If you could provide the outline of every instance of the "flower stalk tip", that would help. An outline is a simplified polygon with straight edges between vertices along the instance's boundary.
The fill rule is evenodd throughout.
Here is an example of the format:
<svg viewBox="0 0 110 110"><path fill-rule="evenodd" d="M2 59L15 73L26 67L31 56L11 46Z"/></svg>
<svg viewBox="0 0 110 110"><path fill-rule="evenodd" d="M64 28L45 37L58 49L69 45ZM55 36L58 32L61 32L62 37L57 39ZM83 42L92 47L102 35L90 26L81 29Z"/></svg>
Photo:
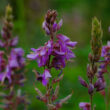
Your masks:
<svg viewBox="0 0 110 110"><path fill-rule="evenodd" d="M101 23L95 16L92 21L92 28L91 37L92 35L91 41L91 45L94 58L94 60L98 61L100 59L102 46L102 37L103 33L101 25Z"/></svg>

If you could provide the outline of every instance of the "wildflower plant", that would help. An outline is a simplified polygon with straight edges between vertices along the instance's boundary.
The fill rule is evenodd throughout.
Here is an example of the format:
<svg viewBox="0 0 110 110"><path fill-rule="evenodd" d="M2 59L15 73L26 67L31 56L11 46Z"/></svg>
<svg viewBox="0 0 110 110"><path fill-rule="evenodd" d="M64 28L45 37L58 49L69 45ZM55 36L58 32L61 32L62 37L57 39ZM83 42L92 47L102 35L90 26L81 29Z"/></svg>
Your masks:
<svg viewBox="0 0 110 110"><path fill-rule="evenodd" d="M63 68L65 68L66 64L66 62L70 60L70 59L75 57L74 52L73 54L72 49L74 49L77 43L78 42L73 42L66 36L62 34L57 34L57 32L61 27L63 23L63 22L62 18L57 24L57 12L54 10L48 10L45 16L45 19L42 26L45 32L49 37L50 39L42 46L37 49L31 47L32 53L28 54L27 57L28 58L32 60L36 60L39 68L42 67L44 68L43 74L39 73L38 71L34 70L35 72L37 81L41 82L42 84L46 89L46 93L44 94L37 88L35 88L36 91L38 95L37 97L38 99L46 104L48 108L48 110L57 110L62 107L62 104L66 102L72 95L73 94L71 94L64 98L59 100L58 98L59 90L59 83L62 79L64 75L63 72ZM55 75L52 75L52 69L58 70L62 71L56 76L58 77L52 77ZM57 86L56 87L56 88L53 87ZM57 98L57 102L56 100Z"/></svg>
<svg viewBox="0 0 110 110"><path fill-rule="evenodd" d="M101 21L100 23L96 17L94 19L93 17L92 24L92 30L91 45L92 52L90 53L88 57L89 61L89 64L87 66L87 75L89 82L87 83L83 78L79 77L79 80L81 84L82 85L88 89L88 92L90 96L90 103L81 102L79 105L81 109L82 108L84 110L95 110L95 107L93 103L93 96L95 92L97 92L102 91L105 87L105 83L103 75L101 75L101 78L98 72L99 61L101 56L102 44L102 34L103 34L101 26Z"/></svg>
<svg viewBox="0 0 110 110"><path fill-rule="evenodd" d="M13 23L12 8L8 5L6 8L6 14L4 19L4 23L3 27L1 31L0 49L0 80L2 89L0 93L0 97L2 97L1 102L0 108L2 108L4 110L17 110L20 104L25 104L27 103L25 95L22 95L21 93L21 89L18 89L18 86L23 86L25 79L24 74L25 60L23 56L24 56L24 50L21 48L16 48L16 46L18 42L18 37L13 37L12 31L13 27Z"/></svg>
<svg viewBox="0 0 110 110"><path fill-rule="evenodd" d="M98 76L99 78L103 78L103 82L107 83L106 84L106 87L104 91L103 91L100 93L104 96L105 102L105 109L108 110L109 110L110 100L110 80L109 82L110 75L110 71L109 73L110 69L109 71L110 59L110 41L109 41L106 43L108 44L102 47L101 59L100 62L99 60L100 64L98 72ZM104 77L106 74L107 78Z"/></svg>

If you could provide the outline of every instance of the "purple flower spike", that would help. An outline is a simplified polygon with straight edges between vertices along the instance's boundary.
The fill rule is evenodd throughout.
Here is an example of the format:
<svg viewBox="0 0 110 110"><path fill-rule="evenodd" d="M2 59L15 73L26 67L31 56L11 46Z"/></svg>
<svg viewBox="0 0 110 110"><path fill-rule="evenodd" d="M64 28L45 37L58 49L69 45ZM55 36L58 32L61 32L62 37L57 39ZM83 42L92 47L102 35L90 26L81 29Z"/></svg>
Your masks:
<svg viewBox="0 0 110 110"><path fill-rule="evenodd" d="M43 80L42 78L42 83L45 87L48 83L49 78L51 78L51 75L48 69L45 69L43 75L42 76Z"/></svg>
<svg viewBox="0 0 110 110"><path fill-rule="evenodd" d="M79 105L80 108L84 110L91 110L90 105L90 103L81 102Z"/></svg>

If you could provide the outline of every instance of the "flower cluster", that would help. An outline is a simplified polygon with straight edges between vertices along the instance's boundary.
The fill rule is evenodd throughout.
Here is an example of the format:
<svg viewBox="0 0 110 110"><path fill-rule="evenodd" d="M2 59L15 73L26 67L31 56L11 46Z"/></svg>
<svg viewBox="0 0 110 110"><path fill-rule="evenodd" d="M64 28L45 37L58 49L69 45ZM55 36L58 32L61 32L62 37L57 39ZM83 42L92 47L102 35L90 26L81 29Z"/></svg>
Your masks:
<svg viewBox="0 0 110 110"><path fill-rule="evenodd" d="M64 102L69 98L70 98L71 95L67 96L66 98L59 101L59 103L54 104L53 101L55 101L57 99L58 89L59 87L57 86L55 91L53 95L51 97L51 92L52 92L51 88L52 84L56 83L60 81L62 79L63 75L58 75L58 77L53 79L51 84L49 84L49 79L52 78L53 78L51 73L51 69L54 68L57 70L62 70L66 65L66 61L70 60L70 59L75 57L74 52L73 54L72 49L74 49L77 43L78 42L73 42L66 36L62 34L56 34L57 31L61 28L62 24L63 21L61 19L58 24L56 21L57 15L57 14L55 10L49 10L46 15L42 26L46 33L46 34L50 36L50 40L43 45L45 46L42 46L37 49L32 48L31 50L33 51L32 53L27 55L27 59L28 58L32 60L36 60L38 64L39 67L43 67L45 68L43 74L41 74L36 71L37 80L42 82L42 84L48 88L47 91L48 92L44 95L42 95L42 94L38 88L36 88L37 94L38 92L39 98L37 99L39 99L46 103L49 109L54 110L55 110L59 109ZM52 101L49 101L50 100Z"/></svg>
<svg viewBox="0 0 110 110"><path fill-rule="evenodd" d="M108 42L107 45L102 47L102 52L101 56L103 59L104 60L99 62L101 62L100 67L98 74L99 77L103 77L103 74L108 72L107 69L107 67L110 63L110 42Z"/></svg>
<svg viewBox="0 0 110 110"><path fill-rule="evenodd" d="M13 74L14 76L14 71L17 70L18 70L22 69L25 65L25 59L23 58L24 54L24 50L21 48L13 48L17 45L18 41L18 37L12 37L12 28L13 26L12 21L12 17L11 12L12 10L10 6L8 6L7 9L6 15L6 19L4 23L3 30L2 28L1 34L2 40L0 40L0 44L3 44L1 45L0 46L1 48L5 48L5 50L1 51L0 52L0 63L1 61L0 68L0 79L3 83L5 80L6 79L10 80L9 81L10 84L12 81L11 77L12 77Z"/></svg>
<svg viewBox="0 0 110 110"><path fill-rule="evenodd" d="M4 86L11 92L8 95L4 93L5 95L3 95L2 96L4 100L4 96L5 96L6 101L3 103L5 103L2 109L7 110L18 109L16 108L12 108L14 107L9 103L13 103L13 105L17 102L14 102L15 96L17 101L18 98L15 93L15 89L14 91L16 85L23 85L23 84L25 80L24 76L21 71L21 69L22 71L25 65L25 60L23 56L24 56L24 50L21 48L15 48L18 42L18 37L12 37L13 21L12 23L13 18L12 13L12 8L8 5L6 9L6 14L4 22L4 25L1 31L1 32L0 49L1 47L2 51L0 51L0 80L2 84L3 88ZM22 102L22 96L19 96L19 100L21 100L19 103L21 103ZM14 96L9 99L6 97L10 97L10 94L14 94L12 95ZM19 105L20 104L16 105L16 107ZM7 81L8 79L8 83Z"/></svg>
<svg viewBox="0 0 110 110"><path fill-rule="evenodd" d="M103 46L102 49L101 57L102 59L98 62L100 63L98 72L97 76L99 80L100 79L98 82L100 81L100 88L98 88L104 90L100 92L103 96L104 96L106 108L108 108L110 100L109 99L110 96L109 95L110 90L109 81L109 74L110 76L109 72L109 68L108 68L110 64L110 40L109 42L108 40L107 45ZM106 74L108 78L103 77L105 76L105 75ZM106 86L106 90L105 88Z"/></svg>

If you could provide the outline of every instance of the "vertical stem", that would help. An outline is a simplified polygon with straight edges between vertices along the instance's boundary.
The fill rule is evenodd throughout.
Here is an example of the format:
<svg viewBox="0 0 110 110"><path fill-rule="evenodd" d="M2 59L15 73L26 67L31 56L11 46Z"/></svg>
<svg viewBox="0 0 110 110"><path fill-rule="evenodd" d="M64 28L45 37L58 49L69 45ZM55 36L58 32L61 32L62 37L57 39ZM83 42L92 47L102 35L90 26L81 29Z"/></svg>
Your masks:
<svg viewBox="0 0 110 110"><path fill-rule="evenodd" d="M92 95L91 93L90 98L91 110L93 110L93 93ZM93 80L92 82L92 78L91 77L90 83L92 84Z"/></svg>
<svg viewBox="0 0 110 110"><path fill-rule="evenodd" d="M110 93L110 88L109 87L110 83L109 79L110 77L110 73L108 73L107 83L107 87L105 95L105 106L106 110L109 110L109 103L110 99L109 101Z"/></svg>
<svg viewBox="0 0 110 110"><path fill-rule="evenodd" d="M48 93L49 92L48 97L47 101L48 99L48 104L51 104L52 103L51 100L50 92L52 91L49 91L50 87L49 89L49 85L48 83L47 88ZM50 27L50 37L52 41L54 37L53 34L53 29L51 25ZM49 60L47 66L48 69L51 70L50 65L50 61L51 55L49 55ZM48 107L48 110L50 110L52 109Z"/></svg>
<svg viewBox="0 0 110 110"><path fill-rule="evenodd" d="M91 110L93 109L93 105L92 107L93 103L92 105L93 98L91 94L90 97L90 98Z"/></svg>

